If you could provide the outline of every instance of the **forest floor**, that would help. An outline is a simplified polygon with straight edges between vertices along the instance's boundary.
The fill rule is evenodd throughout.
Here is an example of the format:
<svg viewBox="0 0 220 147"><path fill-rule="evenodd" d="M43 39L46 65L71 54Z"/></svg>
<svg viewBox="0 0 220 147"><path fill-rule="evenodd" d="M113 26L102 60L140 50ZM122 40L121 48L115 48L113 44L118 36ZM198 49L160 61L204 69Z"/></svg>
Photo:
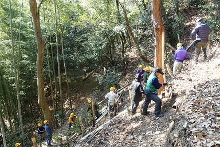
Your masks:
<svg viewBox="0 0 220 147"><path fill-rule="evenodd" d="M130 104L129 95L124 96L125 100L123 104L120 108L120 112L111 121L107 116L100 126L97 125L97 128L93 128L95 133L91 133L86 139L82 140L82 136L75 135L69 136L68 133L67 124L57 131L54 135L52 144L54 147L58 147L59 138L62 137L64 142L68 137L69 139L70 146L97 147L112 146L144 146L148 147L157 146L162 146L166 147L175 146L194 146L198 147L202 146L215 147L220 147L220 129L219 131L220 123L220 77L219 75L220 71L220 48L218 44L216 47L213 47L212 51L208 51L208 60L203 61L202 57L199 58L199 62L197 63L192 59L188 61L184 62L184 67L181 73L174 78L175 79L169 78L168 82L169 86L172 86L173 92L173 97L171 98L166 97L162 99L163 103L162 110L165 116L161 118L154 118L154 102L151 103L149 110L151 115L145 116L141 115L141 106L144 100L141 101L139 106L135 115L131 115L129 106ZM132 81L133 73L128 73L123 81ZM172 106L175 102L179 102L175 110ZM121 85L126 84L122 82Z"/></svg>
<svg viewBox="0 0 220 147"><path fill-rule="evenodd" d="M154 108L154 102L151 106L149 110L151 112L149 116L143 116L140 112L140 106L135 115L131 115L126 108L115 117L100 127L98 132L91 134L90 139L77 144L77 146L144 146L188 146L220 146L220 138L219 131L220 121L220 77L219 75L220 71L220 50L218 46L209 53L209 60L205 61L200 60L197 64L194 60L190 60L184 63L184 68L180 74L176 76L176 78L167 82L173 87L174 96L170 99L162 99L163 103L163 107L162 110L165 116L161 118L155 118L153 114ZM172 106L178 100L180 102L177 109L173 109ZM130 102L128 98L126 102Z"/></svg>

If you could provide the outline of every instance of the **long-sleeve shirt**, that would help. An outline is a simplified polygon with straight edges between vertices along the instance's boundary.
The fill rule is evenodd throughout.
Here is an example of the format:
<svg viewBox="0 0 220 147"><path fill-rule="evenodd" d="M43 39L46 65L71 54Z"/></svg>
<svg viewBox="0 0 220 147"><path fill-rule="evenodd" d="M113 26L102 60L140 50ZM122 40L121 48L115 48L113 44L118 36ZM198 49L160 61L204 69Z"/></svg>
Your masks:
<svg viewBox="0 0 220 147"><path fill-rule="evenodd" d="M157 94L157 89L158 89L163 85L159 83L158 78L159 77L157 77L155 72L152 72L154 73L150 73L152 74L150 75L146 85L146 92L151 92L149 93Z"/></svg>
<svg viewBox="0 0 220 147"><path fill-rule="evenodd" d="M158 78L153 78L152 81L152 85L157 89L158 89L163 85L159 83Z"/></svg>
<svg viewBox="0 0 220 147"><path fill-rule="evenodd" d="M203 23L198 23L196 27L195 27L191 33L191 35L192 39L201 40L201 42L206 42L210 39L208 38L211 32L211 29L210 28L207 24Z"/></svg>
<svg viewBox="0 0 220 147"><path fill-rule="evenodd" d="M114 105L114 103L115 103L118 96L117 94L112 91L111 91L105 95L105 98L108 99L108 105Z"/></svg>
<svg viewBox="0 0 220 147"><path fill-rule="evenodd" d="M180 47L179 46L175 52L175 53L174 57L177 62L182 62L186 59L190 59L188 58L190 57L188 52L181 46Z"/></svg>
<svg viewBox="0 0 220 147"><path fill-rule="evenodd" d="M133 79L131 86L130 87L132 99L135 101L140 101L142 97L143 89L143 88L140 82L139 81L138 82L136 78L134 81Z"/></svg>
<svg viewBox="0 0 220 147"><path fill-rule="evenodd" d="M48 135L52 136L52 131L49 125L47 124L44 126L46 131Z"/></svg>
<svg viewBox="0 0 220 147"><path fill-rule="evenodd" d="M38 134L43 134L45 132L45 128L42 126L37 128Z"/></svg>

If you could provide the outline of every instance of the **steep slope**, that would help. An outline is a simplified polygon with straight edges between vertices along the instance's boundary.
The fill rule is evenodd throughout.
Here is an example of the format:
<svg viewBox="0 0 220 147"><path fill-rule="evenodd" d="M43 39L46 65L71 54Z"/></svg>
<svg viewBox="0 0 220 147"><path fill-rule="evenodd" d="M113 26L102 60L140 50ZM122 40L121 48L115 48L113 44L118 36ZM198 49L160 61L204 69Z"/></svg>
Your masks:
<svg viewBox="0 0 220 147"><path fill-rule="evenodd" d="M101 126L101 128L85 140L82 142L78 142L77 146L150 146L184 146L188 145L195 146L216 146L220 145L219 140L220 140L219 131L220 120L219 116L220 108L219 109L220 101L220 86L219 88L220 80L220 53L219 48L212 49L214 54L209 54L210 60L196 64L193 60L187 61L181 74L178 75L176 79L168 82L172 85L175 96L171 99L163 99L163 111L165 115L163 118L156 118L153 116L154 104L150 107L151 114L148 116L142 116L139 109L135 115L130 115L129 111L125 110L108 122ZM176 109L173 109L172 106L176 99L180 102ZM126 103L129 103L128 98Z"/></svg>

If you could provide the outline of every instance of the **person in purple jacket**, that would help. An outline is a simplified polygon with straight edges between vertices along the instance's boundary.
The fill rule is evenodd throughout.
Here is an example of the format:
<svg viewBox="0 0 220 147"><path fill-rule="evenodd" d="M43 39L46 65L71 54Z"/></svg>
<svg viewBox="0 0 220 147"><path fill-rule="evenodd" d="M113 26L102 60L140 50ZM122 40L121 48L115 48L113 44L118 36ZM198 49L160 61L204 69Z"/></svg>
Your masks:
<svg viewBox="0 0 220 147"><path fill-rule="evenodd" d="M140 79L142 83L143 79L143 76L145 72L144 68L143 70L144 66L143 65L139 65L138 68L137 72L135 73L141 75L142 78Z"/></svg>
<svg viewBox="0 0 220 147"><path fill-rule="evenodd" d="M145 71L143 68L143 65L139 65L138 68L136 75L137 74L143 75Z"/></svg>
<svg viewBox="0 0 220 147"><path fill-rule="evenodd" d="M202 18L200 18L196 21L197 23L197 25L196 26L191 33L191 38L195 40L196 38L196 40L200 40L201 41L197 43L195 47L196 51L196 59L195 57L196 62L198 62L198 58L202 49L203 53L204 53L204 59L205 61L207 57L206 50L209 40L209 36L211 32L211 31L210 27L206 24L204 22Z"/></svg>
<svg viewBox="0 0 220 147"><path fill-rule="evenodd" d="M175 60L173 68L173 74L179 74L177 73L181 72L181 70L183 66L183 61L187 59L189 59L190 55L189 57L189 54L184 48L182 44L183 43L178 43L177 46L177 50L175 52L175 57L174 55Z"/></svg>

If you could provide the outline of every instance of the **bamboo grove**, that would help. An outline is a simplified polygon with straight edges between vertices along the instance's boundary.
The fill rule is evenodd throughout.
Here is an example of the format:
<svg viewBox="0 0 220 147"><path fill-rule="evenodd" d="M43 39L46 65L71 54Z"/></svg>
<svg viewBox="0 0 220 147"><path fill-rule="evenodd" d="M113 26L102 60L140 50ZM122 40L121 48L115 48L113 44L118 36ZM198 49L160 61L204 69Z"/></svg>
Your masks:
<svg viewBox="0 0 220 147"><path fill-rule="evenodd" d="M99 84L103 85L91 94L100 96L110 85L117 84L121 77L126 74L130 60L127 53L133 50L140 56L140 62L146 62L150 65L153 65L154 46L153 25L151 19L151 1L147 0L130 0L126 1L114 0L36 0L1 0L0 5L0 109L0 119L1 131L4 137L4 146L13 146L13 143L18 140L23 142L24 146L30 145L30 136L32 136L38 121L46 118L53 122L53 128L57 128L61 126L63 118L68 110L73 109L74 96L80 93L83 78L89 73L99 73L105 66L108 70L110 76L106 79L99 77ZM184 22L187 18L185 12L190 9L195 8L201 8L201 14L209 14L207 19L213 30L213 39L219 40L220 36L219 32L220 26L220 5L218 1L214 0L190 0L186 1L176 0L163 0L161 5L166 34L166 39L168 43L174 46L178 41L183 39ZM43 80L39 81L39 74ZM64 107L67 102L68 108ZM43 49L39 52L39 48Z"/></svg>

